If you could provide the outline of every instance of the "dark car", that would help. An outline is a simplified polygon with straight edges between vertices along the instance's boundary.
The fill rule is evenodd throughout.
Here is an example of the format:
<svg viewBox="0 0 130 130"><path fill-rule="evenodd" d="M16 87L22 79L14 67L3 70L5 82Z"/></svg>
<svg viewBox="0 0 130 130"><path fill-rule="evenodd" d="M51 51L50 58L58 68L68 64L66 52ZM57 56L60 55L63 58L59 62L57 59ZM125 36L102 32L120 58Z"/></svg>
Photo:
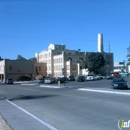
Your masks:
<svg viewBox="0 0 130 130"><path fill-rule="evenodd" d="M44 78L40 78L39 81L39 83L44 83Z"/></svg>
<svg viewBox="0 0 130 130"><path fill-rule="evenodd" d="M6 84L13 84L13 79L7 79L5 83Z"/></svg>
<svg viewBox="0 0 130 130"><path fill-rule="evenodd" d="M122 78L113 78L113 80L111 84L113 86L110 88L115 89L117 88L118 89L128 89L128 86L127 81Z"/></svg>
<svg viewBox="0 0 130 130"><path fill-rule="evenodd" d="M111 74L107 74L106 77L106 79L113 79L113 76Z"/></svg>
<svg viewBox="0 0 130 130"><path fill-rule="evenodd" d="M56 76L55 81L57 84L60 80L60 83L63 83L67 80L63 77L57 77Z"/></svg>
<svg viewBox="0 0 130 130"><path fill-rule="evenodd" d="M83 76L78 76L77 78L77 82L84 82L85 81L85 77Z"/></svg>
<svg viewBox="0 0 130 130"><path fill-rule="evenodd" d="M70 81L75 81L75 77L73 76L69 76L68 79Z"/></svg>

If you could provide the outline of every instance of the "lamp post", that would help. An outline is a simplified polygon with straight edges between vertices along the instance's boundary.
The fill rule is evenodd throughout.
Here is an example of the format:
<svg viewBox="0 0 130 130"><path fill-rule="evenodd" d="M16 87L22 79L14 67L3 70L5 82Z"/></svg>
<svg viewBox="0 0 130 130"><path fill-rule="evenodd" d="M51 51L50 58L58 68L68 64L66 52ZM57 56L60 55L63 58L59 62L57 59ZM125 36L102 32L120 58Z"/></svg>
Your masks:
<svg viewBox="0 0 130 130"><path fill-rule="evenodd" d="M80 74L80 50L82 49L78 49L79 54L78 52L79 59L78 57L79 61L79 69L78 74Z"/></svg>
<svg viewBox="0 0 130 130"><path fill-rule="evenodd" d="M80 50L82 49L78 49L79 55L79 64L80 62Z"/></svg>

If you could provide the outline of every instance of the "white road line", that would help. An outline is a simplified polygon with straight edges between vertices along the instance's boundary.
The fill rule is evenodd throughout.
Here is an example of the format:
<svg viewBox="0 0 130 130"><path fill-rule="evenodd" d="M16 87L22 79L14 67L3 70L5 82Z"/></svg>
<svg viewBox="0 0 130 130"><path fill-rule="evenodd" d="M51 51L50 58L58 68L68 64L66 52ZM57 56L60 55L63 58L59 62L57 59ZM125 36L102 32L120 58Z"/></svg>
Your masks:
<svg viewBox="0 0 130 130"><path fill-rule="evenodd" d="M23 85L29 85L27 86L36 85L40 85L38 84L20 84Z"/></svg>
<svg viewBox="0 0 130 130"><path fill-rule="evenodd" d="M59 88L61 87L53 86L48 86L40 85L40 87L52 88Z"/></svg>
<svg viewBox="0 0 130 130"><path fill-rule="evenodd" d="M77 90L86 91L96 92L105 93L115 94L126 95L130 95L130 93L122 92L118 92L110 91L100 90L88 89L81 88Z"/></svg>
<svg viewBox="0 0 130 130"><path fill-rule="evenodd" d="M46 126L47 127L52 130L58 130L58 129L47 123L42 120L29 112L22 108L18 106L12 102L7 99L5 100L11 104L25 113L35 119L39 122Z"/></svg>

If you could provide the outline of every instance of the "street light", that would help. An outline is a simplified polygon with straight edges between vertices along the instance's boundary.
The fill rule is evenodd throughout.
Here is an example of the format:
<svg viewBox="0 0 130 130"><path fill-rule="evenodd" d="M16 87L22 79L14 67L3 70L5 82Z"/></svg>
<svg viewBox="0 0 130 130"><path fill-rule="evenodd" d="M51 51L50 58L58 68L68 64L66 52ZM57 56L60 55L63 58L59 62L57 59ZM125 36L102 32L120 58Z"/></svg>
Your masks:
<svg viewBox="0 0 130 130"><path fill-rule="evenodd" d="M79 55L79 63L80 61L80 50L82 49L78 49Z"/></svg>
<svg viewBox="0 0 130 130"><path fill-rule="evenodd" d="M80 74L80 50L82 49L78 49L79 55L79 70L78 74Z"/></svg>

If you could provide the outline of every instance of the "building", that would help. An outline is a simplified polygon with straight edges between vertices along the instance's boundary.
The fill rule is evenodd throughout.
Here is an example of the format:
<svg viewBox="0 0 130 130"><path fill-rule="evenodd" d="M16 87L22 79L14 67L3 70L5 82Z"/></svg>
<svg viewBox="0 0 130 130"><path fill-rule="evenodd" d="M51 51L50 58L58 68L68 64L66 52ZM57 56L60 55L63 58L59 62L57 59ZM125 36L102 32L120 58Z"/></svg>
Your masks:
<svg viewBox="0 0 130 130"><path fill-rule="evenodd" d="M45 50L40 53L36 53L35 56L37 60L37 63L46 63L47 67L47 76L63 76L62 69L63 68L65 68L66 72L65 75L67 76L71 75L75 75L76 76L78 71L77 64L79 62L79 58L82 59L82 57L83 57L81 52L73 50L67 50L65 45L61 44L63 45L54 44L50 44L48 48L48 50Z"/></svg>
<svg viewBox="0 0 130 130"><path fill-rule="evenodd" d="M47 76L47 68L46 63L34 63L33 77L34 78L38 76L45 77Z"/></svg>
<svg viewBox="0 0 130 130"><path fill-rule="evenodd" d="M126 72L127 71L127 67L126 67L124 62L115 62L114 65L114 72L122 72L122 71Z"/></svg>
<svg viewBox="0 0 130 130"><path fill-rule="evenodd" d="M46 63L47 67L47 76L63 76L63 67L66 71L65 72L65 76L73 75L75 76L84 74L85 70L84 70L88 55L93 52L81 52L80 49L76 50L68 50L64 44L53 44L51 43L48 48L48 50L45 50L39 53L36 53L35 56L36 60L37 58L37 63ZM103 45L103 34L98 34L98 52L102 53L106 61L105 66L100 70L106 73L111 73L109 72L113 71L113 53L108 52L104 52Z"/></svg>
<svg viewBox="0 0 130 130"><path fill-rule="evenodd" d="M8 78L12 78L15 82L19 76L23 75L27 76L31 78L33 75L33 71L34 65L32 61L30 60L11 60L5 59L1 61L0 62L0 78L3 82L4 81Z"/></svg>

